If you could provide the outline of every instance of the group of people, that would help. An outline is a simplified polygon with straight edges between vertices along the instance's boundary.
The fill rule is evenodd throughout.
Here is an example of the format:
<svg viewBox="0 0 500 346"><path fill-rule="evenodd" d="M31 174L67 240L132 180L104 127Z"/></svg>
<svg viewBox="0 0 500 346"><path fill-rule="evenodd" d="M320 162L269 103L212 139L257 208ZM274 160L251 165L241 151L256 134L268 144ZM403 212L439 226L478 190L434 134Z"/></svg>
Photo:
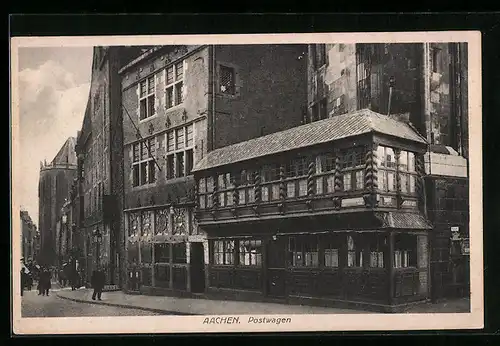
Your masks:
<svg viewBox="0 0 500 346"><path fill-rule="evenodd" d="M21 268L21 295L23 295L25 289L27 290L31 290L35 279L38 281L37 290L38 288L39 295L49 295L49 291L51 287L51 280L52 274L49 269L44 267L36 268L37 270L30 270L25 267Z"/></svg>

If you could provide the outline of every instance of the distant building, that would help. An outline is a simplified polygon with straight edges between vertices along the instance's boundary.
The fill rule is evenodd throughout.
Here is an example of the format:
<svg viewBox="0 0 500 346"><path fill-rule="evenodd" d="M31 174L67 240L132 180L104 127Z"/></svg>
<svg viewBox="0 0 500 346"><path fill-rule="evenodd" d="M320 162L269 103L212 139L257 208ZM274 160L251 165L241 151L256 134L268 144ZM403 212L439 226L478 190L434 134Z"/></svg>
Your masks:
<svg viewBox="0 0 500 346"><path fill-rule="evenodd" d="M49 163L41 163L40 167L39 188L39 226L41 243L40 263L47 265L56 265L60 259L58 244L60 225L61 209L66 201L76 172L75 138L69 137L66 141L52 161Z"/></svg>
<svg viewBox="0 0 500 346"><path fill-rule="evenodd" d="M21 228L21 254L25 261L25 263L29 261L35 260L37 256L37 251L38 233L36 225L33 222L28 212L24 210L20 210Z"/></svg>
<svg viewBox="0 0 500 346"><path fill-rule="evenodd" d="M206 233L199 228L194 217L196 202L192 168L212 150L299 125L304 121L306 109L306 45L220 45L181 46L158 46L142 55L121 70L122 81L124 158L124 242L127 252L127 267L128 289L146 293L201 292L205 290L209 254ZM231 205L233 201L228 189L226 204ZM229 190L232 181L228 180L223 182Z"/></svg>

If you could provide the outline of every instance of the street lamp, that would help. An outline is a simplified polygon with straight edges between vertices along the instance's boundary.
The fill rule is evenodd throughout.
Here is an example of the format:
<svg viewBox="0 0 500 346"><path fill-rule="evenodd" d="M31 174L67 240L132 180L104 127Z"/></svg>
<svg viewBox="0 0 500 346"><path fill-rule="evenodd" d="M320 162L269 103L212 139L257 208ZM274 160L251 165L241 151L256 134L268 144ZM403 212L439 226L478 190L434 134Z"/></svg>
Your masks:
<svg viewBox="0 0 500 346"><path fill-rule="evenodd" d="M96 258L96 264L98 269L99 269L100 263L100 243L102 240L102 235L98 227L93 233L94 242L96 243L96 253L97 251Z"/></svg>

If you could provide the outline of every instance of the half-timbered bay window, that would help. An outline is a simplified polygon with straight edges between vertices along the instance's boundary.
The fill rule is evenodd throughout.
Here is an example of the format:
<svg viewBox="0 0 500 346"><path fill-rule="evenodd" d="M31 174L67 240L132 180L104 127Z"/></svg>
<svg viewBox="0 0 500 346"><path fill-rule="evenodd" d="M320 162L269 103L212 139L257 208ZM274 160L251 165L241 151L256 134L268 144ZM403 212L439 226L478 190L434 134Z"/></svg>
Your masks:
<svg viewBox="0 0 500 346"><path fill-rule="evenodd" d="M288 253L289 257L289 265L295 267L318 267L319 263L318 259L319 251L318 240L317 236L311 236L302 235L298 236L291 236L289 239Z"/></svg>
<svg viewBox="0 0 500 346"><path fill-rule="evenodd" d="M394 259L394 267L398 268L417 267L417 236L409 234L396 234L394 240L395 244Z"/></svg>
<svg viewBox="0 0 500 346"><path fill-rule="evenodd" d="M180 128L168 131L166 135L166 150L167 154L166 161L166 179L172 179L190 175L194 165L194 156L193 152L194 146L194 132L193 124L191 124Z"/></svg>
<svg viewBox="0 0 500 346"><path fill-rule="evenodd" d="M397 164L394 151L391 147L378 146L377 152L378 162L378 190L386 192L396 192L396 174Z"/></svg>
<svg viewBox="0 0 500 346"><path fill-rule="evenodd" d="M328 235L324 240L324 266L330 268L339 268L339 251L342 246L343 242L342 243L343 238L339 235Z"/></svg>
<svg viewBox="0 0 500 346"><path fill-rule="evenodd" d="M233 265L235 258L235 240L212 240L213 260L213 264L218 265Z"/></svg>
<svg viewBox="0 0 500 346"><path fill-rule="evenodd" d="M156 180L156 164L154 158L156 151L156 138L152 138L133 144L132 149L132 173L133 187L154 183Z"/></svg>
<svg viewBox="0 0 500 346"><path fill-rule="evenodd" d="M181 104L183 101L183 90L184 86L183 82L184 72L184 65L182 61L168 67L165 71L165 79L166 87L165 91L166 99L166 108L168 109Z"/></svg>
<svg viewBox="0 0 500 346"><path fill-rule="evenodd" d="M239 175L240 177L238 182L237 180L237 188L239 196L238 201L238 205L244 205L248 203L252 203L255 201L254 186L253 187L254 179L254 172L249 170L242 170Z"/></svg>
<svg viewBox="0 0 500 346"><path fill-rule="evenodd" d="M401 182L401 193L407 193L411 194L415 193L416 189L416 183L417 175L415 167L415 154L411 152L401 151L399 159L399 165L400 173L399 171Z"/></svg>
<svg viewBox="0 0 500 346"><path fill-rule="evenodd" d="M365 171L364 173L365 163L365 151L363 147L359 147L357 148L349 149L341 151L342 158L343 182L343 187L344 191L363 190L364 188L364 179Z"/></svg>
<svg viewBox="0 0 500 346"><path fill-rule="evenodd" d="M347 238L347 249L348 247L347 256L347 266L350 267L363 267L363 250L361 244L356 244L359 242L360 238L352 235L348 235Z"/></svg>
<svg viewBox="0 0 500 346"><path fill-rule="evenodd" d="M262 201L278 200L280 198L279 193L280 168L279 164L271 164L269 165L265 165L262 169L262 175L261 173L262 180L261 191Z"/></svg>
<svg viewBox="0 0 500 346"><path fill-rule="evenodd" d="M139 83L139 114L140 120L143 120L154 115L156 111L155 108L155 77L151 76L144 80Z"/></svg>
<svg viewBox="0 0 500 346"><path fill-rule="evenodd" d="M384 268L384 251L386 248L386 237L384 234L376 233L366 233L366 239L368 243L370 253L369 260L369 264L371 268Z"/></svg>
<svg viewBox="0 0 500 346"><path fill-rule="evenodd" d="M202 209L210 208L213 206L212 199L212 194L214 190L214 182L213 177L210 176L205 178L200 178L198 182L199 208Z"/></svg>
<svg viewBox="0 0 500 346"><path fill-rule="evenodd" d="M233 196L232 196L235 179L234 175L230 173L218 174L218 191L219 205L222 207L227 206L231 206L233 203Z"/></svg>
<svg viewBox="0 0 500 346"><path fill-rule="evenodd" d="M321 154L320 159L319 166L316 167L317 180L316 181L316 193L319 194L327 193L331 193L335 192L334 185L335 175L334 177L335 163L335 157L334 153L326 153L322 155Z"/></svg>
<svg viewBox="0 0 500 346"><path fill-rule="evenodd" d="M286 174L287 182L286 186L287 190L287 197L292 198L298 196L303 196L307 195L307 185L308 165L308 161L307 157L302 157L293 159L287 164L286 169Z"/></svg>
<svg viewBox="0 0 500 346"><path fill-rule="evenodd" d="M246 266L261 266L262 262L262 244L261 240L241 239L239 242L239 265Z"/></svg>

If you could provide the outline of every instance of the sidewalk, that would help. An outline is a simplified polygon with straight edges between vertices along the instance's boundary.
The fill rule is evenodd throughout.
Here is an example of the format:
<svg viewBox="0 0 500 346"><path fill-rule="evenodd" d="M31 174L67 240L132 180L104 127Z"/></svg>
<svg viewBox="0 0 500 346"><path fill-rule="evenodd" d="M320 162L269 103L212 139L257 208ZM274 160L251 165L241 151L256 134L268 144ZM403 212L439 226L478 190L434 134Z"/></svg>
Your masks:
<svg viewBox="0 0 500 346"><path fill-rule="evenodd" d="M182 298L162 296L129 295L120 291L110 292L103 292L102 297L102 301L95 301L91 299L92 294L92 290L88 289L80 289L76 291L67 290L56 292L58 297L78 302L115 306L126 308L134 308L159 313L183 315L220 315L243 314L344 314L346 313L353 314L367 313L365 311L308 306L266 303L217 300Z"/></svg>
<svg viewBox="0 0 500 346"><path fill-rule="evenodd" d="M182 298L162 296L129 295L119 291L102 293L102 301L95 301L91 299L92 289L80 289L75 291L67 290L56 292L58 297L78 302L114 306L126 308L132 308L164 314L189 315L220 315L243 314L357 314L374 313L360 310L345 309L322 307L268 303L200 299ZM435 313L458 312L469 312L469 300L464 298L434 304L430 303L418 304L407 309L405 313Z"/></svg>

